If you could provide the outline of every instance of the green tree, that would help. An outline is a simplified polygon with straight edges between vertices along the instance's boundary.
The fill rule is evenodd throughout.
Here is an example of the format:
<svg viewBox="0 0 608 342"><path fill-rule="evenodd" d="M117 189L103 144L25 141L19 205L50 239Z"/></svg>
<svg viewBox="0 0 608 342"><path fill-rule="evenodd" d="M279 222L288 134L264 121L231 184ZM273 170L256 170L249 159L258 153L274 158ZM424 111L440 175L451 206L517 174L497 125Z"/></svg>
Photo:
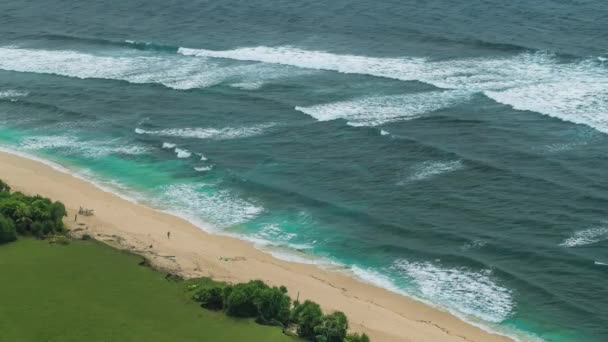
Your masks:
<svg viewBox="0 0 608 342"><path fill-rule="evenodd" d="M338 311L329 315L323 316L321 319L321 323L314 327L314 331L317 342L343 342L347 334L348 326L348 321L344 313Z"/></svg>
<svg viewBox="0 0 608 342"><path fill-rule="evenodd" d="M19 192L11 193L6 190L8 186L0 180L0 213L13 221L18 234L30 234L39 237L43 237L50 234L62 233L64 229L63 219L67 214L65 207L61 202L53 202L46 198L39 196L28 196Z"/></svg>
<svg viewBox="0 0 608 342"><path fill-rule="evenodd" d="M0 244L14 241L17 239L17 235L15 225L13 221L9 218L5 217L5 216L0 214Z"/></svg>
<svg viewBox="0 0 608 342"><path fill-rule="evenodd" d="M10 198L3 200L0 204L0 213L9 218L13 220L19 233L24 234L28 232L33 221L31 217L31 212L30 208L26 203L22 202L20 196L14 194Z"/></svg>
<svg viewBox="0 0 608 342"><path fill-rule="evenodd" d="M323 314L320 307L317 303L307 300L304 303L297 305L294 309L292 313L292 319L298 326L298 336L314 341L315 335L314 328L320 324Z"/></svg>
<svg viewBox="0 0 608 342"><path fill-rule="evenodd" d="M284 326L288 324L290 316L291 303L291 299L287 294L287 289L283 286L279 288L276 287L260 289L256 292L254 302L257 308L258 314L258 321L267 324L274 324L279 323Z"/></svg>
<svg viewBox="0 0 608 342"><path fill-rule="evenodd" d="M54 221L56 231L62 231L66 228L64 228L63 218L68 216L67 215L67 211L64 204L62 202L56 201L50 206L51 216Z"/></svg>
<svg viewBox="0 0 608 342"><path fill-rule="evenodd" d="M263 290L269 287L260 280L254 280L247 283L233 285L224 301L227 315L231 316L240 317L256 317L258 313L255 303L255 299L259 291Z"/></svg>

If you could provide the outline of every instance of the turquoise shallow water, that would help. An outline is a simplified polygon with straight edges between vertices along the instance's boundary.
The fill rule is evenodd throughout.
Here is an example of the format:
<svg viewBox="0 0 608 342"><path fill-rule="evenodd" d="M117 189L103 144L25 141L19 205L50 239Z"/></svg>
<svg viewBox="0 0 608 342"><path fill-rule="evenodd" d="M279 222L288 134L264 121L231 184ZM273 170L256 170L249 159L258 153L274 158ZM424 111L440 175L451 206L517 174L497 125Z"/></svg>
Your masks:
<svg viewBox="0 0 608 342"><path fill-rule="evenodd" d="M608 140L608 36L603 25L608 14L608 6L601 1L479 2L452 1L402 2L251 1L246 3L226 1L124 2L82 1L77 4L49 0L0 2L0 143L10 148L54 162L113 191L192 220L213 223L215 232L242 237L282 258L325 265L386 288L427 301L478 324L528 340L563 341L607 341L608 301L605 286L608 269L608 182L605 175Z"/></svg>

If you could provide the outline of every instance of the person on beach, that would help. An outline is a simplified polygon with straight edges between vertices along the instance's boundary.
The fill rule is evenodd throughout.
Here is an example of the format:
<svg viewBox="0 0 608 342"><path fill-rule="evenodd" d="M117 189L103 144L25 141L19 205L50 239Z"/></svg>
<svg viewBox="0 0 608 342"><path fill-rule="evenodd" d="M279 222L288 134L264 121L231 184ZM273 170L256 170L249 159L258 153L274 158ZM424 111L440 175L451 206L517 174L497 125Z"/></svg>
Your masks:
<svg viewBox="0 0 608 342"><path fill-rule="evenodd" d="M77 215L79 214L75 214L74 222L78 221L77 220Z"/></svg>
<svg viewBox="0 0 608 342"><path fill-rule="evenodd" d="M170 239L170 235L171 233L169 230L167 233L167 238Z"/></svg>

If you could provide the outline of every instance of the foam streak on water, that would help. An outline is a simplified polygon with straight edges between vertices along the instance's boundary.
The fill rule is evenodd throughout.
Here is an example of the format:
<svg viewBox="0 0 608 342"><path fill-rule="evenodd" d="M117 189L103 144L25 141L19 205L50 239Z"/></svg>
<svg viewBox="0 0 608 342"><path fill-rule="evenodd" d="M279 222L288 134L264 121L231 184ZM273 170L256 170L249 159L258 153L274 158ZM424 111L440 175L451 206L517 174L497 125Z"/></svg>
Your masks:
<svg viewBox="0 0 608 342"><path fill-rule="evenodd" d="M345 119L352 126L376 126L395 121L413 119L425 114L444 108L449 107L459 102L468 97L468 93L460 91L444 91L442 92L432 92L404 95L363 98L349 101L344 101L305 107L296 107L295 109L307 114L320 121L326 121L338 119Z"/></svg>
<svg viewBox="0 0 608 342"><path fill-rule="evenodd" d="M420 181L432 178L438 176L442 174L459 170L465 167L461 160L456 160L454 161L426 161L416 165L410 170L408 175L405 180L399 182L398 185L403 185L412 182Z"/></svg>
<svg viewBox="0 0 608 342"><path fill-rule="evenodd" d="M474 58L438 61L422 58L385 58L334 54L329 52L306 50L288 46L280 47L259 46L220 51L201 49L180 48L177 55L167 54L149 54L118 56L100 56L74 51L29 49L13 47L0 47L0 69L25 72L46 73L81 78L98 78L124 80L133 83L158 83L176 89L187 89L207 87L231 80L231 84L247 89L259 88L265 80L296 75L304 71L273 67L277 64L305 69L325 70L382 77L406 81L419 81L445 89L454 89L483 93L490 98L516 109L534 111L567 121L587 125L608 134L608 68L596 59L565 63L548 53L523 53L512 57ZM263 62L261 63L225 66L217 59Z"/></svg>
<svg viewBox="0 0 608 342"><path fill-rule="evenodd" d="M608 68L596 60L565 63L559 62L555 56L547 53L523 53L514 57L494 58L476 58L442 61L434 61L422 58L383 58L333 54L328 52L305 50L293 47L265 47L264 46L222 51L199 49L180 48L178 52L185 55L201 57L214 57L282 64L306 68L376 76L406 81L419 81L445 89L457 89L485 93L488 97L517 109L534 111L575 123L582 123L608 134Z"/></svg>
<svg viewBox="0 0 608 342"><path fill-rule="evenodd" d="M206 184L198 183L193 184L185 183L164 186L156 190L159 194L156 205L163 208L170 207L171 211L190 218L204 218L219 228L223 228L244 223L253 219L263 212L264 208L256 205L246 200L240 198L235 194L227 190L219 190L208 187Z"/></svg>
<svg viewBox="0 0 608 342"><path fill-rule="evenodd" d="M464 267L456 268L448 268L428 262L409 262L402 259L394 263L393 268L414 280L415 285L423 297L442 304L468 315L481 318L489 322L500 323L509 317L515 304L511 290L496 283L490 270L478 272Z"/></svg>
<svg viewBox="0 0 608 342"><path fill-rule="evenodd" d="M247 127L236 127L214 128L178 128L158 130L145 130L137 127L134 131L138 134L154 135L184 138L209 139L223 140L224 139L234 139L251 137L263 134L265 130L275 125L271 123L269 124L263 124Z"/></svg>
<svg viewBox="0 0 608 342"><path fill-rule="evenodd" d="M125 53L114 56L100 55L68 50L46 50L11 47L0 47L0 69L21 72L53 74L84 79L92 78L118 80L139 84L144 83L154 83L181 90L208 87L219 84L225 81L233 81L249 83L254 82L260 83L269 80L301 74L306 72L292 71L261 63L226 66L206 58L184 58L176 54Z"/></svg>
<svg viewBox="0 0 608 342"><path fill-rule="evenodd" d="M21 143L21 147L26 150L50 150L50 149L62 151L69 153L76 153L84 156L96 158L111 154L116 154L137 155L147 153L148 149L144 146L123 144L118 140L96 141L84 141L72 136L66 136L56 135L54 136L36 136L24 138Z"/></svg>
<svg viewBox="0 0 608 342"><path fill-rule="evenodd" d="M23 97L28 95L29 94L28 92L12 90L0 90L0 99L10 98L8 99L10 99L18 97Z"/></svg>
<svg viewBox="0 0 608 342"><path fill-rule="evenodd" d="M608 226L600 226L574 232L573 235L563 241L559 246L568 247L578 247L596 243L601 241L608 240Z"/></svg>

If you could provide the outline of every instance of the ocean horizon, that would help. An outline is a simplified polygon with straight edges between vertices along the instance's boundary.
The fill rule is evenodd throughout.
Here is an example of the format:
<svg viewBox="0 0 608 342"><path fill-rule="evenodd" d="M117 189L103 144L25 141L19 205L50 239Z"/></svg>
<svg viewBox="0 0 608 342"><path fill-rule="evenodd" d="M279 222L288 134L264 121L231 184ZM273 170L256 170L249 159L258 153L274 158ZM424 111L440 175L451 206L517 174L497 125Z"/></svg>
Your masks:
<svg viewBox="0 0 608 342"><path fill-rule="evenodd" d="M412 297L454 314L475 325L525 341L604 341L608 339L608 298L605 285L608 268L608 158L608 31L603 27L608 14L608 4L600 1L480 2L453 1L403 2L250 1L246 3L227 1L124 2L88 1L70 4L54 0L8 1L0 3L0 145L12 152L45 161L123 197L181 217L212 233L243 238L278 258L330 268L391 291Z"/></svg>

